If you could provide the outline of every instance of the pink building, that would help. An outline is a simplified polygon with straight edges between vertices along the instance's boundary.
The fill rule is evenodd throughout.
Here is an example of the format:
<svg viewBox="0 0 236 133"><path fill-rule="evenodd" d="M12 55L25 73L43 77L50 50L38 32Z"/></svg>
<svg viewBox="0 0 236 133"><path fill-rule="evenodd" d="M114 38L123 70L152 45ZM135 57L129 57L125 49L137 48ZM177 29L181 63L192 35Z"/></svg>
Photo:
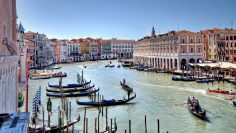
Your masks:
<svg viewBox="0 0 236 133"><path fill-rule="evenodd" d="M5 113L16 112L17 110L17 91L18 85L17 76L18 62L19 58L18 51L19 51L18 46L16 42L17 29L16 28L16 18L17 20L16 11L16 0L1 0L0 3L0 113Z"/></svg>

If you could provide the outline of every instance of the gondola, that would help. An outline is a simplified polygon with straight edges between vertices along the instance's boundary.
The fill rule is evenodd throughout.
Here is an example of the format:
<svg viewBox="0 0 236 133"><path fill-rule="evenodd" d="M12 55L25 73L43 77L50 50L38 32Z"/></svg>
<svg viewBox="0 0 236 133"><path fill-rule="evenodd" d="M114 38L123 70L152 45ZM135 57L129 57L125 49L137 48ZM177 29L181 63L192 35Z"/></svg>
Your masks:
<svg viewBox="0 0 236 133"><path fill-rule="evenodd" d="M60 129L62 132L63 130L72 126L80 121L80 116L75 120L74 121L67 123L69 124L64 124L63 126L59 127L57 126L45 127L44 132L42 127L38 128L34 129L36 128L33 128L29 127L28 130L29 128L29 133L45 133L43 132L48 133L58 133Z"/></svg>
<svg viewBox="0 0 236 133"><path fill-rule="evenodd" d="M61 77L67 77L67 74L66 73L58 72L60 73L55 73L51 75L52 78Z"/></svg>
<svg viewBox="0 0 236 133"><path fill-rule="evenodd" d="M68 84L64 86L61 86L61 88L69 88L82 87L87 85L91 83L91 79L89 82L87 82L80 84ZM48 82L48 86L54 88L60 88L60 86L58 85L50 85Z"/></svg>
<svg viewBox="0 0 236 133"><path fill-rule="evenodd" d="M34 76L30 77L31 80L35 80L44 79L50 79L52 77L50 76Z"/></svg>
<svg viewBox="0 0 236 133"><path fill-rule="evenodd" d="M235 85L236 85L236 80L229 80L229 83L231 83Z"/></svg>
<svg viewBox="0 0 236 133"><path fill-rule="evenodd" d="M81 91L85 91L93 88L95 85L92 85L92 86L77 88L63 88L63 92L66 93L76 92ZM55 92L60 93L60 89L58 88L54 89L56 88L52 89L48 88L45 90L48 92Z"/></svg>
<svg viewBox="0 0 236 133"><path fill-rule="evenodd" d="M113 128L110 130L108 130L100 132L101 133L116 133L117 129L117 124L115 122L114 128Z"/></svg>
<svg viewBox="0 0 236 133"><path fill-rule="evenodd" d="M214 79L203 79L199 80L196 80L197 83L205 83L214 82Z"/></svg>
<svg viewBox="0 0 236 133"><path fill-rule="evenodd" d="M172 79L174 81L195 81L195 79L191 76L183 76L175 75L177 76L173 76Z"/></svg>
<svg viewBox="0 0 236 133"><path fill-rule="evenodd" d="M124 78L122 83L120 80L120 85L121 85L123 89L129 92L133 92L133 90L130 86L126 85L125 79Z"/></svg>
<svg viewBox="0 0 236 133"><path fill-rule="evenodd" d="M115 65L113 64L111 64L110 67L111 68L115 67Z"/></svg>
<svg viewBox="0 0 236 133"><path fill-rule="evenodd" d="M66 93L62 95L59 93L46 93L47 96L52 97L58 97L59 98L63 96L64 97L74 97L85 96L90 95L98 91L99 91L99 89L95 89L97 90L85 91L70 93Z"/></svg>
<svg viewBox="0 0 236 133"><path fill-rule="evenodd" d="M111 106L124 104L130 101L136 97L136 94L133 95L133 96L127 99L117 100L111 99L113 100L103 100L100 102L81 102L77 100L77 104L80 105L82 105L95 106L95 107L103 105L101 106Z"/></svg>
<svg viewBox="0 0 236 133"><path fill-rule="evenodd" d="M107 67L110 67L109 63L108 65L105 65L105 69Z"/></svg>
<svg viewBox="0 0 236 133"><path fill-rule="evenodd" d="M236 99L235 99L232 101L234 106L236 106Z"/></svg>
<svg viewBox="0 0 236 133"><path fill-rule="evenodd" d="M188 110L195 116L201 119L205 120L206 118L206 110L201 109L200 105L199 104L199 109L198 112L195 108L195 107L192 106L192 102L195 100L190 100L190 98L188 98L187 105Z"/></svg>

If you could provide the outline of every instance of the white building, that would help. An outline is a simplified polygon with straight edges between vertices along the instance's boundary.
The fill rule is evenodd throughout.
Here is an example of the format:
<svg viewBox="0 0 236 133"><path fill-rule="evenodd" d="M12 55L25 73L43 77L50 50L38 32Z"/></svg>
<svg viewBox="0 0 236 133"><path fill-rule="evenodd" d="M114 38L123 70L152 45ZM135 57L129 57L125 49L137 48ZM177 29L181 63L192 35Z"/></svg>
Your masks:
<svg viewBox="0 0 236 133"><path fill-rule="evenodd" d="M135 41L133 40L122 40L112 39L111 42L111 47L112 57L115 58L132 58L133 52L133 45Z"/></svg>
<svg viewBox="0 0 236 133"><path fill-rule="evenodd" d="M68 56L68 48L66 44L65 43L61 43L60 48L60 62L63 63L67 62Z"/></svg>
<svg viewBox="0 0 236 133"><path fill-rule="evenodd" d="M150 66L152 66L155 68L169 69L173 69L178 70L188 68L185 66L189 63L195 63L204 61L203 46L203 36L202 34L182 30L184 31L177 31L179 32L172 31L165 34L162 34L157 36L155 35L155 31L153 32L151 37L149 36L145 37L134 44L134 52L133 57L135 65L136 64L142 64Z"/></svg>
<svg viewBox="0 0 236 133"><path fill-rule="evenodd" d="M67 43L67 49L68 49L67 53L67 57L70 59L72 60L70 61L76 62L81 61L81 53L80 44L78 43L71 43L70 41L68 45Z"/></svg>

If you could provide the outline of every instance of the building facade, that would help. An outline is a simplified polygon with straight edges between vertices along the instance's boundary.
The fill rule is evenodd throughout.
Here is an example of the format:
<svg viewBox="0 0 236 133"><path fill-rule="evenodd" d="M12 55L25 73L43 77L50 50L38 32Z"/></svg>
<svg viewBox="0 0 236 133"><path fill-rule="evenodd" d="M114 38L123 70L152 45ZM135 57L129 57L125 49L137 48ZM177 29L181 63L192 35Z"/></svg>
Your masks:
<svg viewBox="0 0 236 133"><path fill-rule="evenodd" d="M54 63L54 52L53 48L50 43L50 41L47 37L47 36L43 34L35 33L30 31L25 33L25 39L33 42L35 46L35 68L37 68L41 69L50 65Z"/></svg>
<svg viewBox="0 0 236 133"><path fill-rule="evenodd" d="M68 52L67 50L67 52L68 56L67 54L68 60L69 61L76 62L81 61L81 55L80 44L79 43L70 41L67 45Z"/></svg>
<svg viewBox="0 0 236 133"><path fill-rule="evenodd" d="M50 44L53 49L54 56L53 57L53 62L56 63L60 63L61 46L62 42L60 40L56 39L50 39Z"/></svg>
<svg viewBox="0 0 236 133"><path fill-rule="evenodd" d="M215 28L213 29L208 29L204 30L201 32L204 36L204 55L206 59L206 60L213 61L223 61L236 62L235 56L236 54L236 46L235 42L236 38L236 30L230 29L223 29Z"/></svg>
<svg viewBox="0 0 236 133"><path fill-rule="evenodd" d="M109 40L102 40L101 43L101 59L112 59L113 57L112 56L111 45L111 41Z"/></svg>
<svg viewBox="0 0 236 133"><path fill-rule="evenodd" d="M89 60L95 60L99 59L99 42L97 42L93 41L89 43Z"/></svg>
<svg viewBox="0 0 236 133"><path fill-rule="evenodd" d="M153 30L151 36L143 37L145 38L141 39L134 44L134 49L133 55L134 63L137 64L141 64L151 66L155 68L159 68L171 70L169 69L176 70L186 69L188 63L195 63L204 61L203 48L203 35L201 34L183 30L184 31L172 31L165 34L157 35L153 34Z"/></svg>
<svg viewBox="0 0 236 133"><path fill-rule="evenodd" d="M132 58L133 52L133 45L135 41L133 40L122 40L112 39L111 41L111 45L112 57L115 58Z"/></svg>
<svg viewBox="0 0 236 133"><path fill-rule="evenodd" d="M9 113L16 112L17 110L17 90L18 86L17 75L18 68L19 54L19 49L16 41L17 41L16 33L17 29L16 22L17 17L16 12L16 0L1 0L0 3L0 113Z"/></svg>

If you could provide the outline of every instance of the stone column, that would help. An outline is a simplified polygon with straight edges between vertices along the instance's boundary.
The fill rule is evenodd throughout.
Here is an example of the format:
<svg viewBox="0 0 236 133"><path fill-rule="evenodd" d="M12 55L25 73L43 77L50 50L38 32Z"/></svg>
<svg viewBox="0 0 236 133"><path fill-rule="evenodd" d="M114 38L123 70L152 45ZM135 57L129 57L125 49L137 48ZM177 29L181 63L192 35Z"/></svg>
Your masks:
<svg viewBox="0 0 236 133"><path fill-rule="evenodd" d="M22 50L22 53L20 53L20 82L26 82L26 50L24 47Z"/></svg>

